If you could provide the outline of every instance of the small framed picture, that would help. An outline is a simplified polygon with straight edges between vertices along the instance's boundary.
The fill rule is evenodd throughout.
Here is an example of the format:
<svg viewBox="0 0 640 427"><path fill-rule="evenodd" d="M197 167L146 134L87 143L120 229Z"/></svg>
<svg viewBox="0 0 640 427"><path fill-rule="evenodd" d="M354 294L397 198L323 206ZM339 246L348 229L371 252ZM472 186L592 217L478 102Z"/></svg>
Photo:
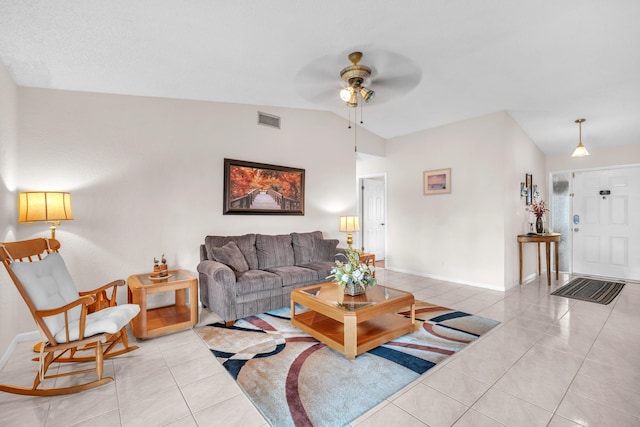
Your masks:
<svg viewBox="0 0 640 427"><path fill-rule="evenodd" d="M424 195L429 195L446 194L451 193L451 168L443 169L424 171L423 176L423 183Z"/></svg>

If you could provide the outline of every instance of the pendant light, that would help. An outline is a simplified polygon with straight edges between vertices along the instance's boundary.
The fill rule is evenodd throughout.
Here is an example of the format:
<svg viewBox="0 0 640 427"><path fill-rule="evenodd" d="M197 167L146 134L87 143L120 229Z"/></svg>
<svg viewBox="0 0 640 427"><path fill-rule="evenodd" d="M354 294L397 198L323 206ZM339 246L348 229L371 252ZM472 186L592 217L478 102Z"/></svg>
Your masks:
<svg viewBox="0 0 640 427"><path fill-rule="evenodd" d="M575 122L579 124L579 130L580 134L579 138L579 142L572 155L572 157L581 157L588 156L589 154L586 148L583 144L581 138L581 124L587 120L583 118L579 119L578 118Z"/></svg>

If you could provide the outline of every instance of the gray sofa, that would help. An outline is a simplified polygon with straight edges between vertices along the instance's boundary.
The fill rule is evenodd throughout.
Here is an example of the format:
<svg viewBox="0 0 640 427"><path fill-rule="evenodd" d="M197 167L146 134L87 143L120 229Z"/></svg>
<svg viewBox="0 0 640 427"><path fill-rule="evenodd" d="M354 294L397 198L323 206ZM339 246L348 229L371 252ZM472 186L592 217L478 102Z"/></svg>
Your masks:
<svg viewBox="0 0 640 427"><path fill-rule="evenodd" d="M337 249L338 240L324 238L321 231L277 235L249 234L239 236L206 236L204 244L200 246L200 262L197 268L199 275L199 294L202 305L219 316L229 325L241 318L288 306L290 302L290 294L293 289L324 282L334 264L336 254L344 250Z"/></svg>

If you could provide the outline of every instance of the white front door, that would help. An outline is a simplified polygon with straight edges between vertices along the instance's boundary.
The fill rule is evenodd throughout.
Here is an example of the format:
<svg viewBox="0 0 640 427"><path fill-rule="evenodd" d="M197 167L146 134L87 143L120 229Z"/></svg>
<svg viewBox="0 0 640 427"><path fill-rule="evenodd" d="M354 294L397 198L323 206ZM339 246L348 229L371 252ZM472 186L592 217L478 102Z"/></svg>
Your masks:
<svg viewBox="0 0 640 427"><path fill-rule="evenodd" d="M574 193L572 225L573 241L573 273L626 279L640 280L640 167L630 167L606 170L575 172L573 182Z"/></svg>
<svg viewBox="0 0 640 427"><path fill-rule="evenodd" d="M385 259L385 210L384 181L380 179L362 179L362 209L363 223L362 232L363 240L362 245L363 251L374 253L376 260L381 260Z"/></svg>

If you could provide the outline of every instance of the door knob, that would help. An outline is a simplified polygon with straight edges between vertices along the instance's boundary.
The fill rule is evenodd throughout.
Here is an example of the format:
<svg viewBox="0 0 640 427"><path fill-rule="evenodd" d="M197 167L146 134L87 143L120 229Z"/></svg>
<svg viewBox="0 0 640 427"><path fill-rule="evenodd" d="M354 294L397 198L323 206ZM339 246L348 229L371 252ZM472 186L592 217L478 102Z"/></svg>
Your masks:
<svg viewBox="0 0 640 427"><path fill-rule="evenodd" d="M575 232L578 232L579 230L579 228L577 227L576 228L575 227L573 231Z"/></svg>

